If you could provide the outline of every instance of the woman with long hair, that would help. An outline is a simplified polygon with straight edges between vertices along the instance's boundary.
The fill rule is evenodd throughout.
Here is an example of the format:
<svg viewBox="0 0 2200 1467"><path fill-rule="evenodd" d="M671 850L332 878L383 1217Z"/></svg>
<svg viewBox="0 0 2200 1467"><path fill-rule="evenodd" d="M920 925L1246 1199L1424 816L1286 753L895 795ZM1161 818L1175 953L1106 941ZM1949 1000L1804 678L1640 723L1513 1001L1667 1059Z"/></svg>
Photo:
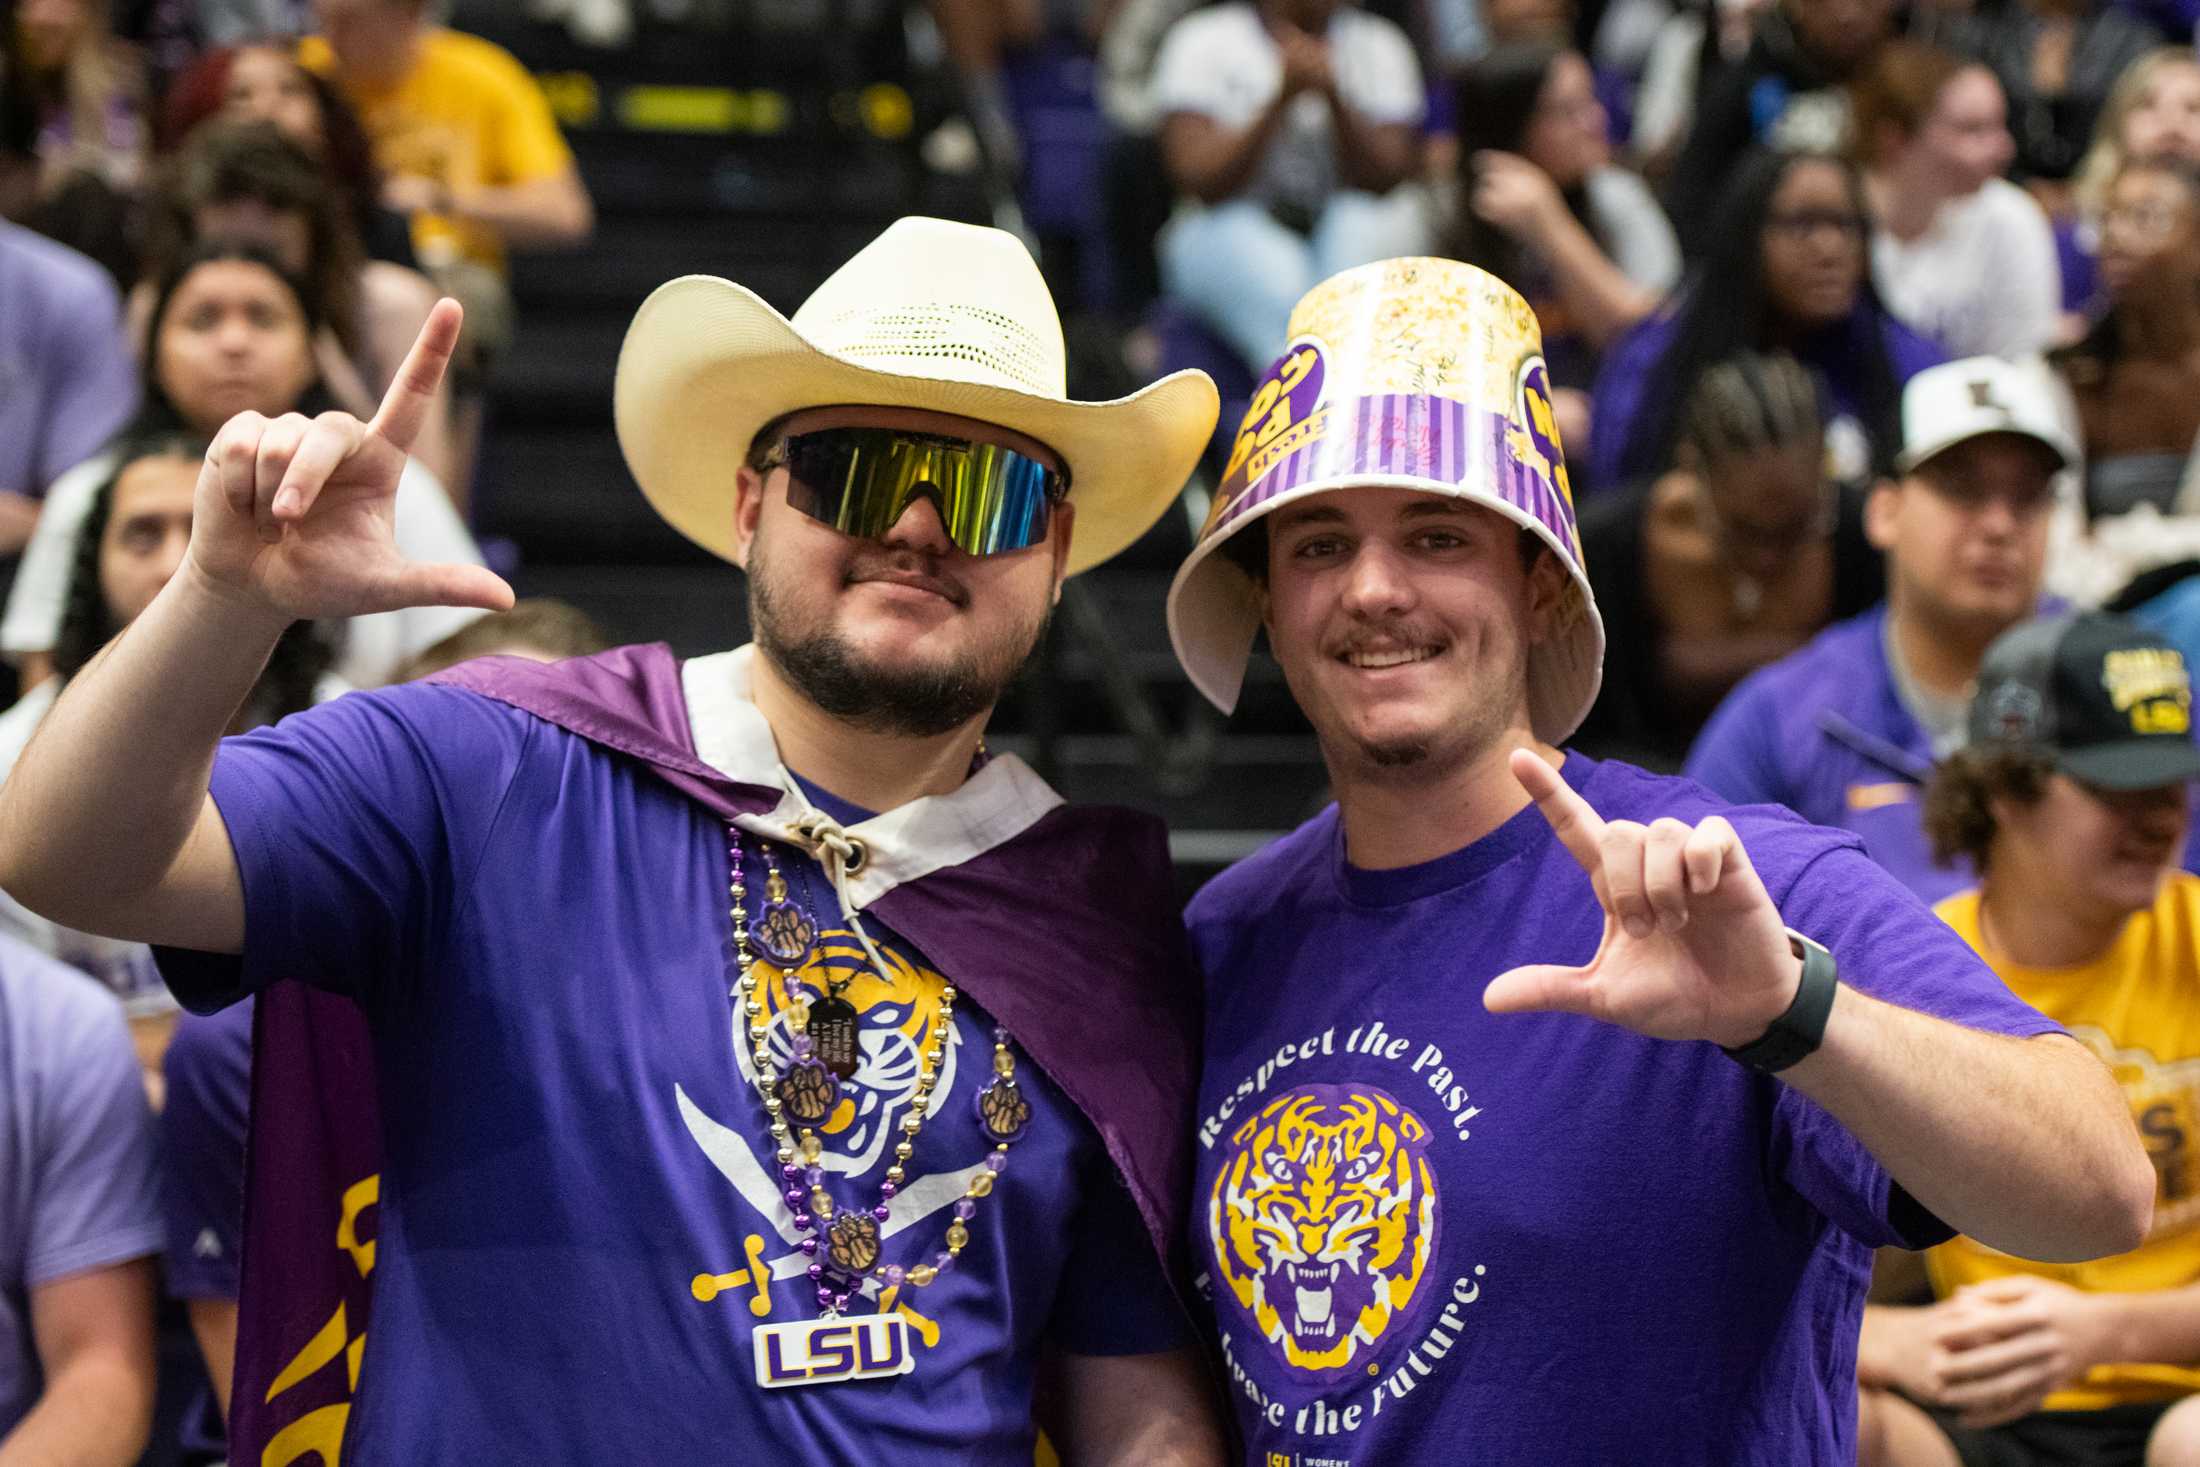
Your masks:
<svg viewBox="0 0 2200 1467"><path fill-rule="evenodd" d="M1900 388L1910 375L1945 358L1942 348L1897 321L1879 299L1868 270L1870 226L1860 174L1848 160L1827 153L1766 153L1753 156L1732 177L1708 235L1710 247L1670 306L1637 326L1608 353L1595 392L1595 421L1589 458L1591 486L1599 490L1660 473L1671 465L1681 432L1684 398L1702 370L1741 351L1785 351L1816 372L1829 394L1828 450L1837 482L1860 484L1885 467L1900 444Z"/></svg>
<svg viewBox="0 0 2200 1467"><path fill-rule="evenodd" d="M11 201L22 209L21 221L91 256L122 281L130 271L129 209L143 184L147 157L146 80L138 52L114 35L107 0L18 0L0 22L7 26L4 62L11 101L22 107L36 170L27 199Z"/></svg>
<svg viewBox="0 0 2200 1467"><path fill-rule="evenodd" d="M439 296L431 282L409 267L364 258L348 204L307 149L271 121L217 119L197 129L168 169L147 229L146 276L130 297L133 324L141 328L156 282L171 261L200 238L256 239L309 288L323 326L315 338L316 360L323 382L339 406L363 419L371 417ZM451 436L449 393L440 391L413 452L463 502L464 478Z"/></svg>
<svg viewBox="0 0 2200 1467"><path fill-rule="evenodd" d="M1451 254L1496 274L1523 294L1538 313L1551 381L1559 391L1587 391L1603 349L1654 310L1681 275L1680 248L1662 209L1640 177L1613 163L1606 134L1608 123L1589 64L1578 52L1551 42L1515 42L1493 48L1461 72L1456 109L1460 158L1459 199L1450 239Z"/></svg>
<svg viewBox="0 0 2200 1467"><path fill-rule="evenodd" d="M2099 269L2105 309L2083 340L2051 357L2074 399L2086 461L2085 506L2091 518L2115 517L2146 503L2165 514L2200 511L2200 474L2194 473L2200 439L2200 168L2163 157L2128 161L2110 183L2103 212Z"/></svg>
<svg viewBox="0 0 2200 1467"><path fill-rule="evenodd" d="M312 342L321 324L314 295L259 244L215 238L202 241L175 259L157 285L149 315L141 426L211 437L239 412L316 414L333 406L317 371ZM96 491L116 467L111 453L97 456L55 482L17 575L0 628L0 649L23 666L26 686L48 671L58 636L80 529ZM355 618L347 626L337 673L354 686L378 686L411 656L445 637L479 613L453 608L432 608ZM409 464L395 503L397 538L409 555L480 563L480 554L432 473L416 462Z"/></svg>
<svg viewBox="0 0 2200 1467"><path fill-rule="evenodd" d="M367 257L410 268L417 266L406 218L380 205L381 177L373 161L371 145L354 111L330 81L302 67L288 41L266 40L206 52L175 79L165 95L153 141L162 156L177 154L200 127L211 121L266 121L280 128L311 155L347 206Z"/></svg>
<svg viewBox="0 0 2200 1467"><path fill-rule="evenodd" d="M2091 315L2099 310L2098 258L2102 217L2110 186L2127 161L2167 156L2200 166L2200 58L2188 47L2163 47L2146 54L2127 68L2111 91L2085 155L2072 178L2072 212L2060 219L2065 310Z"/></svg>
<svg viewBox="0 0 2200 1467"><path fill-rule="evenodd" d="M2014 155L2001 86L1989 68L1917 42L1897 40L1886 45L1854 87L1854 130L1874 221L1873 262L1878 285L1896 316L1959 356L2026 356L2054 345L2061 329L2061 279L2052 227L2042 209L2025 191L2001 176Z"/></svg>

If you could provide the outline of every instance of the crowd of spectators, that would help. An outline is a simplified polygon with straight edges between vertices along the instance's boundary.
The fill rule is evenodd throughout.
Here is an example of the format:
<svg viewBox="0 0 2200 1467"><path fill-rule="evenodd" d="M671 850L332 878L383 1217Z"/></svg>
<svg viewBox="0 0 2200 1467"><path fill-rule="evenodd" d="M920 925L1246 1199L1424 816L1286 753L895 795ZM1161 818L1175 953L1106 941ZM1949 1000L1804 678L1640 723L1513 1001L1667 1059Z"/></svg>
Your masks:
<svg viewBox="0 0 2200 1467"><path fill-rule="evenodd" d="M1433 253L1472 262L1510 282L1535 307L1608 650L1602 696L1576 743L1844 828L1926 901L2052 880L2084 812L2015 819L2054 794L2042 775L1964 756L1978 729L1971 694L1996 642L2039 615L2108 607L2200 660L2200 78L2190 2L2089 0L929 0L912 18L936 29L979 151L1009 188L1049 166L1042 139L1020 135L1012 81L1022 58L1051 43L1091 57L1114 153L1103 205L1126 360L1226 364L1248 384L1282 350L1292 303L1329 273L1385 257ZM467 525L491 365L513 343L512 254L581 244L594 226L590 191L536 81L513 55L442 23L421 0L212 0L111 11L105 0L11 0L0 49L0 556L13 571L0 639L21 696L0 718L2 777L64 685L176 572L204 443L235 412L372 412L439 295L467 308L456 366L422 431L395 508L399 549L422 561L480 560ZM68 1461L135 1462L149 1431L163 1204L173 1297L186 1298L214 1391L159 1461L220 1459L234 1265L249 1013L182 1029L142 947L55 928L0 896L0 1458L25 1441ZM490 649L562 656L601 645L585 617L549 604L497 619L428 610L297 628L271 664L239 728ZM1938 1386L1916 1352L1946 1301L1867 1329L1867 1388L1931 1409ZM631 8L604 0L552 9L603 45L633 33ZM154 1111L174 1095L159 1144L189 1161L156 1197ZM2105 942L2156 899L2103 896ZM1995 819L1951 825L1964 794ZM1882 1399L1874 1421L1921 1429ZM2126 801L2133 830L2167 818Z"/></svg>

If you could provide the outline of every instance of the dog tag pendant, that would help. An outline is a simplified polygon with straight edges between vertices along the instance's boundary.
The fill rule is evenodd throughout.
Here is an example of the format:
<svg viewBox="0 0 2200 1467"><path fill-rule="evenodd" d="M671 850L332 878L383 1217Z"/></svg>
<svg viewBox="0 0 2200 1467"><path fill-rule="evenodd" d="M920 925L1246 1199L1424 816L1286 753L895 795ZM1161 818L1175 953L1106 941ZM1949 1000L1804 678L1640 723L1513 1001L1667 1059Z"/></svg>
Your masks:
<svg viewBox="0 0 2200 1467"><path fill-rule="evenodd" d="M757 1384L765 1388L803 1387L909 1374L915 1364L905 1316L896 1312L882 1315L840 1316L759 1326L752 1333Z"/></svg>
<svg viewBox="0 0 2200 1467"><path fill-rule="evenodd" d="M841 1080L849 1080L855 1075L860 1059L857 1012L851 1004L839 997L829 997L810 1005L807 1029L814 1057Z"/></svg>

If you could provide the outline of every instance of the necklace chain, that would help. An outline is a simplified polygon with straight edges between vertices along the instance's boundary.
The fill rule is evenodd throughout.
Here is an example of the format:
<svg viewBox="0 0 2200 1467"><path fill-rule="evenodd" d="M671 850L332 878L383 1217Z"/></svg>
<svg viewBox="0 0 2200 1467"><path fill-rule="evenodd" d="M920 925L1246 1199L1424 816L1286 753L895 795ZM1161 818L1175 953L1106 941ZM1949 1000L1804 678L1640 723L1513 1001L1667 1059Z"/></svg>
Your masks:
<svg viewBox="0 0 2200 1467"><path fill-rule="evenodd" d="M869 1209L842 1209L827 1190L822 1138L811 1124L797 1132L788 1120L790 1096L799 1102L803 1114L829 1113L834 1076L812 1053L809 989L787 964L787 1024L794 1060L783 1076L770 1051L768 1021L756 974L748 916L745 845L737 828L729 825L730 911L738 974L732 996L739 1005L752 1053L755 1087L765 1112L786 1203L792 1212L820 1310L829 1315L842 1311L869 1275L886 1287L926 1287L951 1270L967 1243L978 1202L990 1194L1007 1164L1007 1153L1029 1122L1031 1109L1015 1082L1016 1061L1005 1028L994 1028L993 1077L977 1097L981 1129L995 1143L953 1207L954 1219L945 1230L942 1247L928 1263L907 1267L882 1262L882 1232L932 1102L952 1027L956 988L943 984L918 1079L899 1125L900 1134L876 1204ZM785 903L787 888L770 841L759 840L770 903ZM845 984L831 986L835 1001Z"/></svg>

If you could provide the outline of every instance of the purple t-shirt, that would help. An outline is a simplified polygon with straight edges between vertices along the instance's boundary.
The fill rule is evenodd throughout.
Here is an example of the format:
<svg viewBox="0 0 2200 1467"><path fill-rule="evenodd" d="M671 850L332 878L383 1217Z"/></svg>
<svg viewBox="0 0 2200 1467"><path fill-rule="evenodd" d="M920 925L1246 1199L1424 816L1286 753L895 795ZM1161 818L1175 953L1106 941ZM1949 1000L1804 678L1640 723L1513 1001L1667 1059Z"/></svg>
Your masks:
<svg viewBox="0 0 2200 1467"><path fill-rule="evenodd" d="M0 219L0 490L42 497L55 477L93 454L132 417L139 395L136 367L123 328L119 295L106 273L88 257Z"/></svg>
<svg viewBox="0 0 2200 1467"><path fill-rule="evenodd" d="M158 1253L162 1236L155 1205L154 1123L121 1005L92 980L11 937L0 936L0 1437L5 1437L37 1400L44 1382L31 1330L30 1294L42 1285Z"/></svg>
<svg viewBox="0 0 2200 1467"><path fill-rule="evenodd" d="M248 940L242 961L161 953L180 998L201 1009L290 975L357 998L374 1029L384 1132L373 1315L344 1453L347 1467L430 1461L686 1461L760 1451L773 1460L1030 1463L1032 1370L1042 1341L1082 1354L1140 1353L1182 1343L1158 1263L1097 1137L1072 1104L1029 1062L1017 1074L1035 1110L953 1273L906 1296L918 1362L899 1379L767 1392L755 1385L753 1328L815 1317L814 1289L784 1204L734 1010L726 827L639 765L522 711L454 687L416 685L344 698L224 745L211 782L245 886ZM926 959L870 920L890 972L873 975L816 868L780 852L789 887L820 925L820 973L844 975L860 1017L862 1063L825 1131L831 1187L842 1202L875 1202L936 1016ZM956 1004L948 1060L902 1190L918 1220L888 1225L885 1261L916 1265L936 1253L963 1181L989 1151L973 1101L992 1068L993 1024L966 999ZM754 918L768 875L752 858L746 878Z"/></svg>
<svg viewBox="0 0 2200 1467"><path fill-rule="evenodd" d="M1896 1187L1858 1141L1801 1092L1741 1068L1709 1044L1660 1042L1578 1016L1488 1014L1479 1000L1488 980L1518 964L1588 962L1604 922L1587 877L1532 805L1480 841L1431 863L1383 872L1348 866L1335 807L1210 883L1193 902L1188 921L1210 987L1192 1243L1214 1311L1249 1461L1377 1467L1419 1462L1624 1463L1637 1467L1820 1467L1854 1462L1854 1355L1872 1247L1937 1242L1947 1231ZM1856 840L1767 807L1724 808L1700 786L1571 755L1563 775L1607 819L1728 815L1788 923L1831 948L1848 985L1996 1033L2039 1034L2057 1027L2013 998L1952 932L1863 855Z"/></svg>

